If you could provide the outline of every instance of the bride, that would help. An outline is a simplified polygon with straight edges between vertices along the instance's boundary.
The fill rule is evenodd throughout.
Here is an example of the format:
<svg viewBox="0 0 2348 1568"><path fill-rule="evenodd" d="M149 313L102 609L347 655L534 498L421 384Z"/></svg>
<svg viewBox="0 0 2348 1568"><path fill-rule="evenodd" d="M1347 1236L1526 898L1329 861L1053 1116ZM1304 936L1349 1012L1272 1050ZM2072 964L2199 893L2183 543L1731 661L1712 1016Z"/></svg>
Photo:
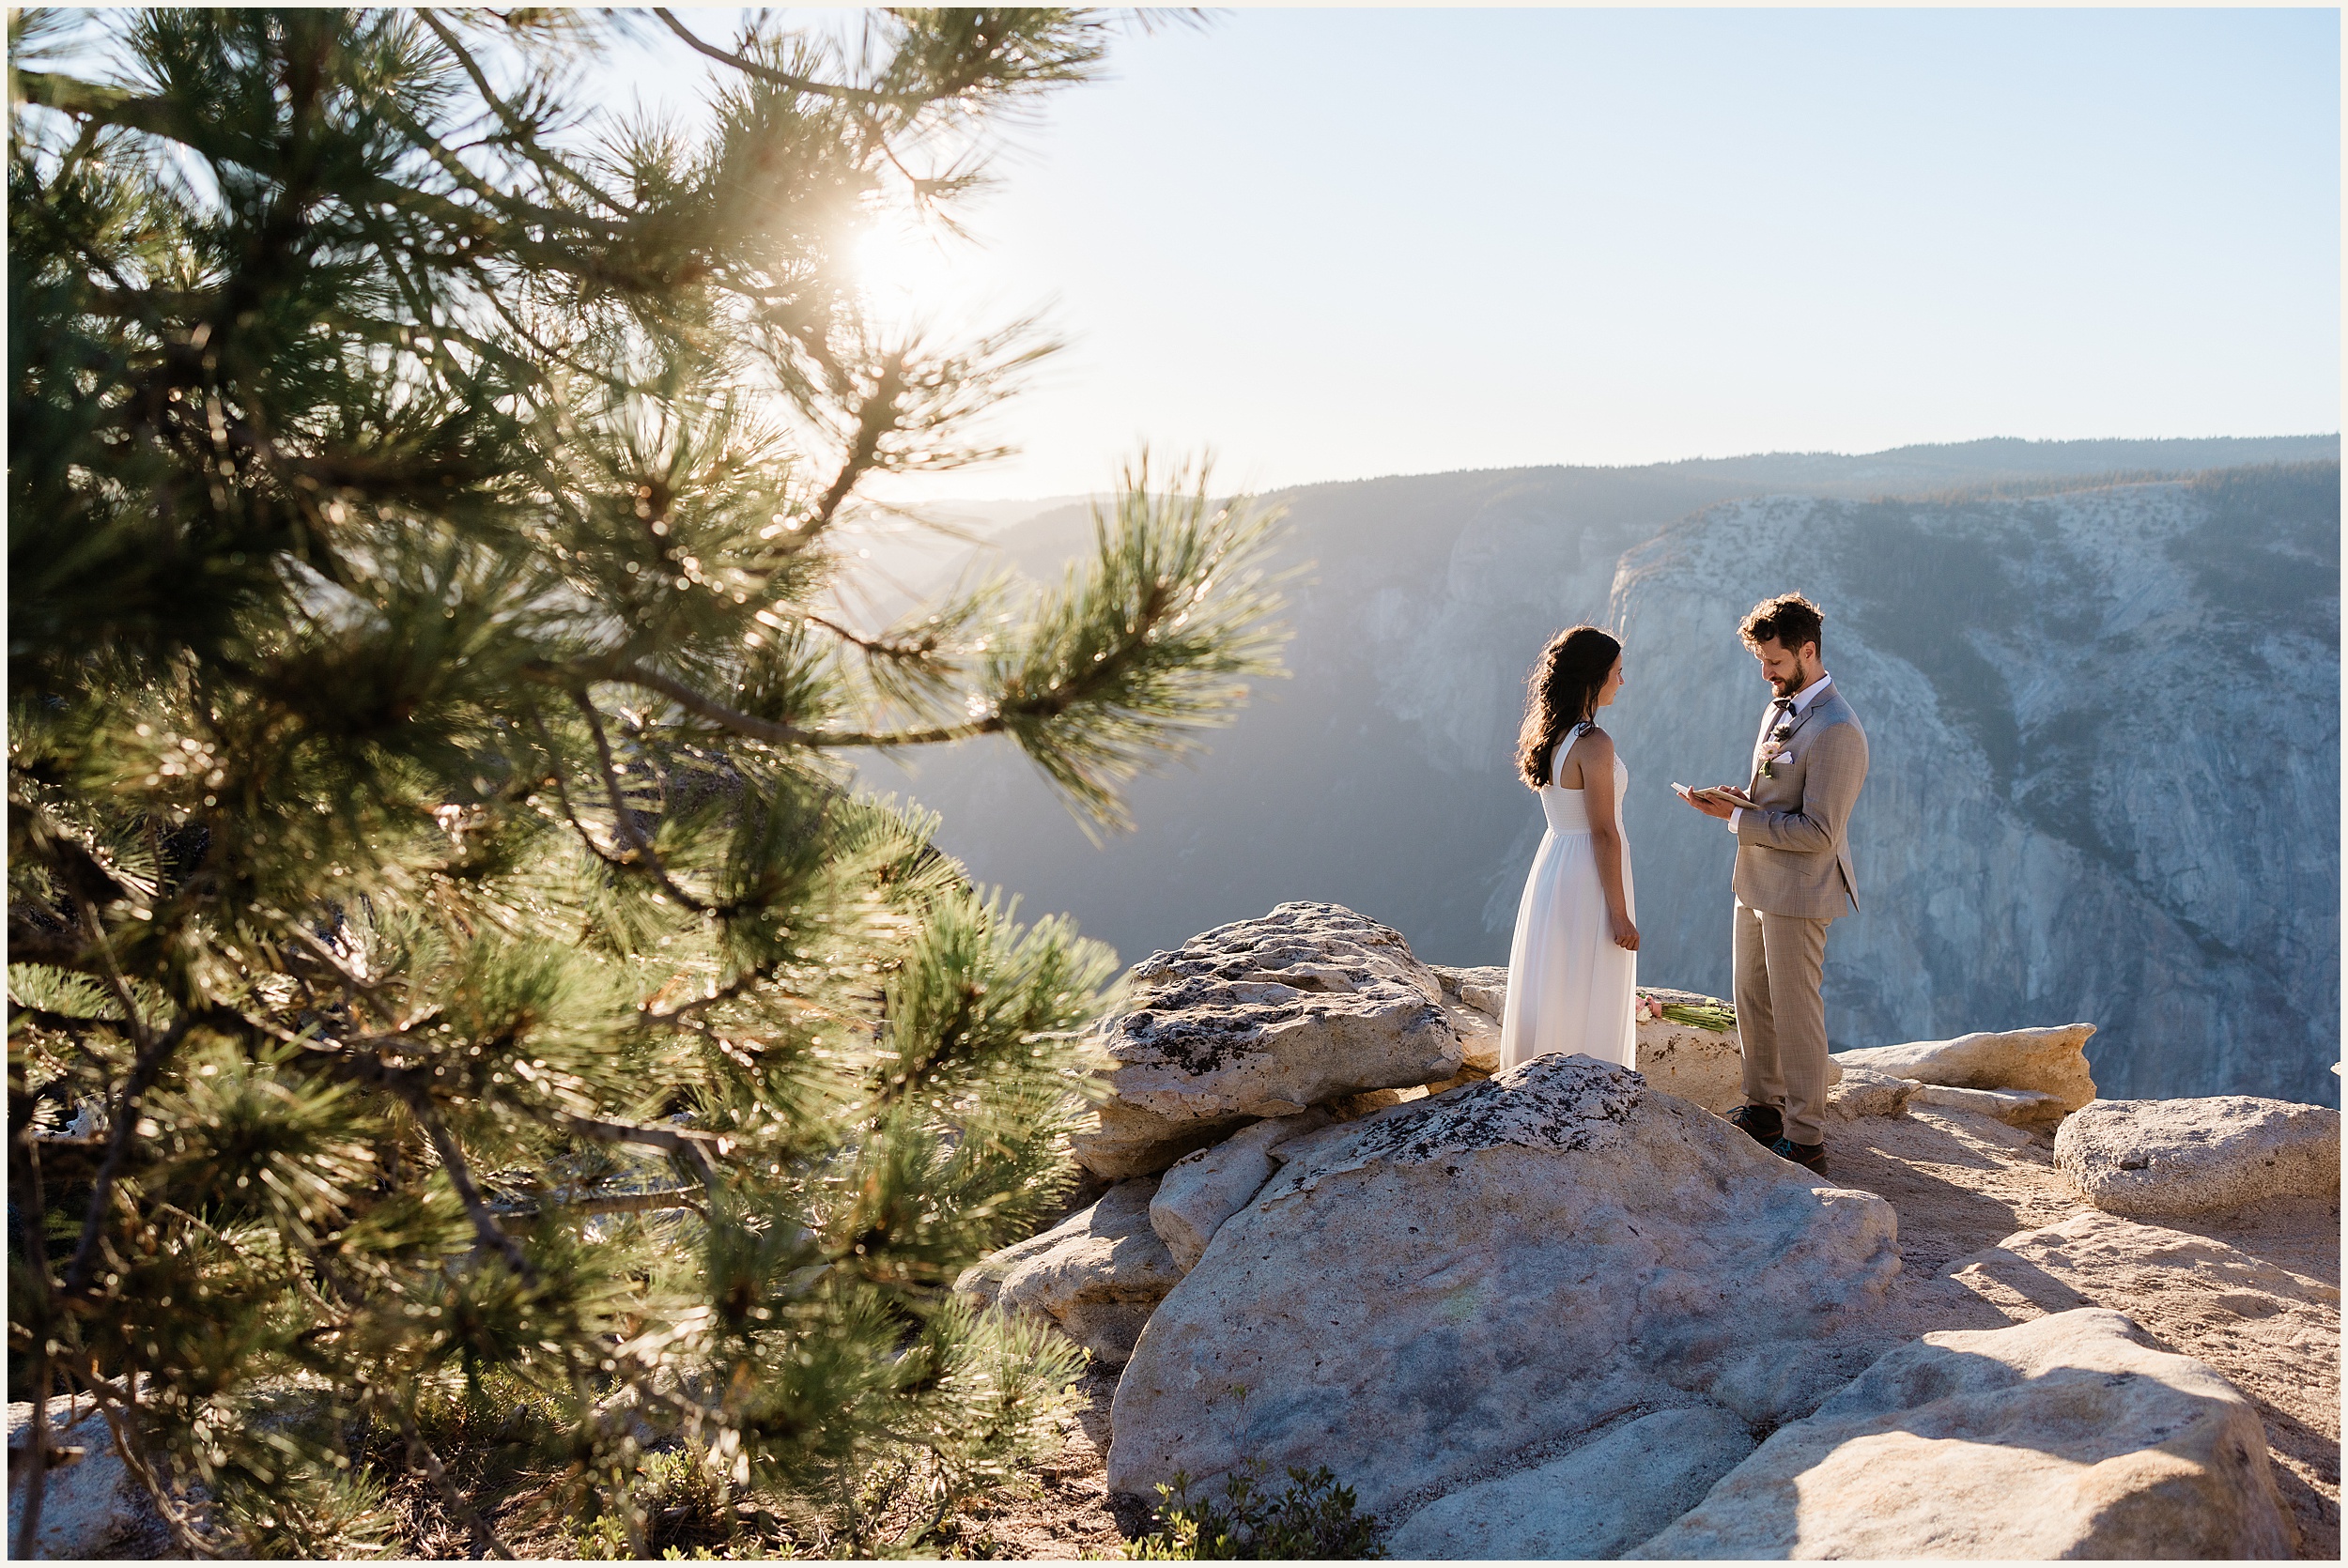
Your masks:
<svg viewBox="0 0 2348 1568"><path fill-rule="evenodd" d="M1619 806L1630 776L1607 733L1593 723L1598 710L1612 704L1624 683L1620 644L1604 631L1585 623L1552 638L1528 678L1528 700L1518 746L1518 770L1539 800L1548 823L1524 887L1512 942L1501 1050L1504 1069L1547 1053L1579 1053L1634 1066L1633 999L1638 932L1629 855L1619 822Z"/></svg>

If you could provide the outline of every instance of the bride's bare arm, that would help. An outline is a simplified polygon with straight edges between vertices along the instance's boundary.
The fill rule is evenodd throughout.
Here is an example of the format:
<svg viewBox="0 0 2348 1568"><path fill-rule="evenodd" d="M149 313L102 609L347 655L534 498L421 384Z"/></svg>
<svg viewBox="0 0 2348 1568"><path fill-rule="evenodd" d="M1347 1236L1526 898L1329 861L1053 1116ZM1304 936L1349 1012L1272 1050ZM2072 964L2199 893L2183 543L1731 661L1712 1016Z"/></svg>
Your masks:
<svg viewBox="0 0 2348 1568"><path fill-rule="evenodd" d="M1583 807L1589 822L1594 853L1609 915L1614 942L1628 950L1637 951L1640 936L1631 918L1624 890L1622 837L1617 818L1614 781L1615 752L1611 738L1603 730L1592 727L1569 749L1579 764L1583 780Z"/></svg>

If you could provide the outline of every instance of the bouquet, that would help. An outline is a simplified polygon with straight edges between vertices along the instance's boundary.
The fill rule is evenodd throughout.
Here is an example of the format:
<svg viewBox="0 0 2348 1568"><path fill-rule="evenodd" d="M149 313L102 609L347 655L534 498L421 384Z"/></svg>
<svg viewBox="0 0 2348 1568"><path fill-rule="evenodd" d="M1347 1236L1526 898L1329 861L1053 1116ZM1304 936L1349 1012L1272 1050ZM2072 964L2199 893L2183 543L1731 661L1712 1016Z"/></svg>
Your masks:
<svg viewBox="0 0 2348 1568"><path fill-rule="evenodd" d="M1650 992L1639 991L1634 993L1634 1021L1640 1022L1667 1021L1710 1031L1724 1033L1735 1030L1736 1022L1733 1005L1716 1002L1707 1005L1668 1001Z"/></svg>

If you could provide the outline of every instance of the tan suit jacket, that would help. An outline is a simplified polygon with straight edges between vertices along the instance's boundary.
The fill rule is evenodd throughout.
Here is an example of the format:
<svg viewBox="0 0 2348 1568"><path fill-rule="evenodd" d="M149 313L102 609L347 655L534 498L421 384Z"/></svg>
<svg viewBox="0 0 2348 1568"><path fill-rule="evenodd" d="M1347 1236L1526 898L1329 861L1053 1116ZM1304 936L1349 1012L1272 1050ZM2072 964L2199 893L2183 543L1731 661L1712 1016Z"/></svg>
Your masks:
<svg viewBox="0 0 2348 1568"><path fill-rule="evenodd" d="M1763 809L1745 809L1737 824L1738 845L1733 878L1735 895L1746 907L1769 914L1831 920L1860 905L1847 843L1847 823L1868 771L1868 744L1853 712L1831 684L1799 715L1767 778L1756 766L1747 792Z"/></svg>

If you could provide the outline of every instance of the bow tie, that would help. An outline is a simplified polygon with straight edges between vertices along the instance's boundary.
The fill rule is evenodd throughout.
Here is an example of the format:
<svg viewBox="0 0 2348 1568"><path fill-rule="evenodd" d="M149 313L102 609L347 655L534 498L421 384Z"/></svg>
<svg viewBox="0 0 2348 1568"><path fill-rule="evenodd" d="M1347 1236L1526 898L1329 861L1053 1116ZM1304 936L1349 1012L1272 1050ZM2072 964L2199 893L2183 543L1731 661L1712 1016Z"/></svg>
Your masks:
<svg viewBox="0 0 2348 1568"><path fill-rule="evenodd" d="M1791 715L1796 699L1791 697L1783 697L1773 700L1772 707L1775 715L1780 718Z"/></svg>

